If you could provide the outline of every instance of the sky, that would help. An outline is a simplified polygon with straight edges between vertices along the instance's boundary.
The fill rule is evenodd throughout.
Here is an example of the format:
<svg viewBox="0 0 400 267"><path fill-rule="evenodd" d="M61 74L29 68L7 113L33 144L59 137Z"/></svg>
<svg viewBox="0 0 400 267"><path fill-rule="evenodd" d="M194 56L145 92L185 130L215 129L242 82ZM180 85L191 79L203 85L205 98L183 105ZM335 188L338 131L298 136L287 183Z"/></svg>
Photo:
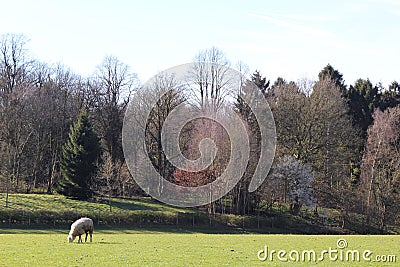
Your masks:
<svg viewBox="0 0 400 267"><path fill-rule="evenodd" d="M28 1L15 0L11 1L0 1L0 33L22 33L30 40L27 45L30 55L36 59L52 64L61 63L83 76L90 76L105 56L112 55L128 65L143 83L158 72L180 64L191 62L199 51L215 46L223 51L234 67L237 61L246 62L251 72L258 70L272 82L278 77L296 81L303 78L316 79L320 70L329 63L343 74L346 85L353 84L358 78L369 79L375 84L381 82L385 87L394 80L400 81L400 1L392 0L379 0L293 1L289 0L273 1L241 1L203 0L199 1L157 0L128 1L118 0L109 1L93 0L46 1L42 0Z"/></svg>

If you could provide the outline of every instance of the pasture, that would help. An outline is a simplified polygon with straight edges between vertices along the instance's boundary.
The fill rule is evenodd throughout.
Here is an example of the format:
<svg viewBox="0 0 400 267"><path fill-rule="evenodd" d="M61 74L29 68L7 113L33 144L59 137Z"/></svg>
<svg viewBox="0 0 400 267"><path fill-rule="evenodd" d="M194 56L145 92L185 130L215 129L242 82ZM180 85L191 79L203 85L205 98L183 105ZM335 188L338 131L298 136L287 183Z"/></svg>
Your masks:
<svg viewBox="0 0 400 267"><path fill-rule="evenodd" d="M257 217L244 217L230 214L208 217L205 213L190 209L181 209L162 204L148 198L126 199L118 198L112 199L112 212L106 203L89 202L72 200L58 195L11 194L9 208L0 207L0 266L164 266L316 266L397 266L400 259L400 235L314 235L268 234L266 233L310 233L313 229L306 229L308 219L302 218L285 217L286 213L279 213L274 217L263 217L260 223L261 229L247 227L257 225ZM81 216L89 216L95 220L93 243L68 243L67 238L70 223ZM346 253L360 252L360 260L346 261ZM316 251L315 259L301 259L302 252ZM338 249L337 240L343 238L348 245L342 249ZM323 259L318 261L323 250L336 250L336 255L323 254ZM372 251L368 261L362 260L362 253L368 250ZM287 262L280 260L277 255L280 250L286 252L281 258ZM257 256L265 257L265 247L268 255L264 261L259 260ZM327 222L334 227L335 219ZM0 203L4 203L3 195L0 195ZM330 261L329 256L338 258ZM299 256L296 262L296 251ZM342 252L342 260L338 257ZM274 227L268 227L273 223Z"/></svg>
<svg viewBox="0 0 400 267"><path fill-rule="evenodd" d="M400 236L391 235L381 236L353 235L278 235L256 234L224 234L191 232L187 230L168 231L139 229L135 230L121 229L109 229L94 230L93 243L67 243L68 229L62 230L43 230L0 229L0 266L292 266L294 262L290 260L289 252L295 250L301 254L303 250L315 250L318 259L322 250L336 249L338 258L334 261L329 260L329 255L325 254L322 262L304 261L300 258L296 266L359 266L397 266L400 255ZM262 250L268 246L268 254L272 250L285 250L287 262L283 262L277 258L277 251L273 256L273 262L269 258L264 261L260 261L257 256L258 250ZM341 250L344 256L348 250L359 250L361 257L364 251L369 250L373 253L369 255L370 262L366 262L362 258L358 261L346 261L345 256L340 259ZM341 238L345 239L347 247L342 249L338 247L337 241ZM385 263L376 261L378 255L383 256L395 255L395 257L386 257ZM296 255L292 253L292 259Z"/></svg>

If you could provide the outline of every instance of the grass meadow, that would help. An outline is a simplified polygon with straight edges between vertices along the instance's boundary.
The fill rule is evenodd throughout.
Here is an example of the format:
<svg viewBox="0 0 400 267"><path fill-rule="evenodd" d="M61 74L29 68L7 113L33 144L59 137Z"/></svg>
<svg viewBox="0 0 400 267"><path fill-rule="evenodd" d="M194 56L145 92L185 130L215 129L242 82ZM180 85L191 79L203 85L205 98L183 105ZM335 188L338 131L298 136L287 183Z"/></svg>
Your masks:
<svg viewBox="0 0 400 267"><path fill-rule="evenodd" d="M147 198L129 199L113 199L111 213L108 204L73 200L58 195L12 194L9 199L9 207L0 204L0 266L165 266L397 266L400 261L400 235L326 235L274 234L270 233L286 233L284 229L302 233L305 224L300 224L293 220L282 220L283 216L275 218L274 228L242 228L243 217L232 215L221 216L220 221L209 221L209 217L192 209L184 209L172 207ZM81 216L88 216L94 219L95 229L92 243L68 243L67 239L70 223ZM360 260L346 260L346 253L359 252ZM366 256L371 261L365 261L361 255L368 250L372 252ZM316 252L315 260L307 256L310 251ZM251 225L255 218L250 218L244 226ZM348 244L344 247L338 248L338 239L343 239L339 245ZM4 195L0 194L0 203L5 203ZM266 259L261 261L265 256L266 246L268 251ZM271 221L266 221L266 226L270 225ZM325 250L322 260L318 261ZM266 217L265 221L275 217Z"/></svg>
<svg viewBox="0 0 400 267"><path fill-rule="evenodd" d="M2 228L0 232L0 266L398 266L400 246L400 236L390 235L381 236L355 235L278 235L256 234L214 234L189 232L184 230L171 232L160 230L128 230L124 228L95 230L92 243L67 243L68 229L62 230L38 230L6 229ZM330 248L338 252L331 257L337 256L337 260L331 261L328 254L324 254L324 259L319 262L308 260L306 254L304 262L301 257L304 250L315 250L317 261L322 251ZM272 263L269 257L264 261L259 260L257 255L260 250L265 250L267 245L269 254L271 250L284 250L288 253L281 258L288 261L284 262L277 258L277 252L273 254ZM350 250L359 250L361 261L353 261L350 254L348 262L344 255ZM338 239L344 239L347 247L340 249L337 243ZM368 256L369 262L362 259L362 254L367 250L372 251ZM293 250L299 251L299 258L296 262L296 254ZM343 260L339 259L342 251ZM261 259L265 253L260 253Z"/></svg>

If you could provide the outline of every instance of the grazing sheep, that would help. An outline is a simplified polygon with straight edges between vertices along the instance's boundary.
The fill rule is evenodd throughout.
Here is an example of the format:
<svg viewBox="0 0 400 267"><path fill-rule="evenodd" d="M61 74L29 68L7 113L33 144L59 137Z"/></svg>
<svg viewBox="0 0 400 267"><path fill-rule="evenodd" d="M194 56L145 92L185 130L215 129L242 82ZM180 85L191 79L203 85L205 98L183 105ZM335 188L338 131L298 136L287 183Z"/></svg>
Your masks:
<svg viewBox="0 0 400 267"><path fill-rule="evenodd" d="M88 232L90 235L90 242L92 242L92 236L94 228L93 227L93 223L92 219L88 218L82 218L77 220L71 225L71 229L69 233L68 238L69 243L73 242L77 235L78 237L79 235L78 243L82 243L81 235L85 233L86 233L85 242L87 241Z"/></svg>

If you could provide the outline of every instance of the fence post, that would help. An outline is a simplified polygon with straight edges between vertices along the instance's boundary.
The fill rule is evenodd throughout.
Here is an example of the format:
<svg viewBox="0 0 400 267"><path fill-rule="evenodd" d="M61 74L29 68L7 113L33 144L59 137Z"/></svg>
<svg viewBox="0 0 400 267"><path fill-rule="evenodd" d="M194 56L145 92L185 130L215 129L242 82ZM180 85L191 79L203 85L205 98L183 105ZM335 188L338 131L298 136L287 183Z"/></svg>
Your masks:
<svg viewBox="0 0 400 267"><path fill-rule="evenodd" d="M98 209L98 216L97 220L98 218L97 222L98 226L100 224L99 219L100 221L100 209Z"/></svg>
<svg viewBox="0 0 400 267"><path fill-rule="evenodd" d="M193 225L194 228L195 224L195 213L191 214L193 215L192 221Z"/></svg>

